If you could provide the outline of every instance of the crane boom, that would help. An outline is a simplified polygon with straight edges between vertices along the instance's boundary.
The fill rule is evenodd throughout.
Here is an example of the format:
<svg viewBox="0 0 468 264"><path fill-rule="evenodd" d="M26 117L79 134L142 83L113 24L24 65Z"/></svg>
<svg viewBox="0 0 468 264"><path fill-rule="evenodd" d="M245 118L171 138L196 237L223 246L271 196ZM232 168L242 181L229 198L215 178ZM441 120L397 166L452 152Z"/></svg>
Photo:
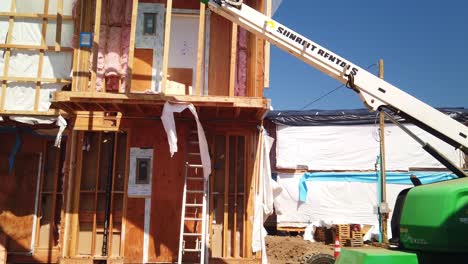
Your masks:
<svg viewBox="0 0 468 264"><path fill-rule="evenodd" d="M200 0L214 12L239 25L243 28L303 61L353 89L359 95L360 99L370 110L375 111L382 108L387 108L417 125L423 129L458 149L468 155L468 127L394 86L348 60L325 48L252 8L242 3L234 5L226 3L225 0Z"/></svg>

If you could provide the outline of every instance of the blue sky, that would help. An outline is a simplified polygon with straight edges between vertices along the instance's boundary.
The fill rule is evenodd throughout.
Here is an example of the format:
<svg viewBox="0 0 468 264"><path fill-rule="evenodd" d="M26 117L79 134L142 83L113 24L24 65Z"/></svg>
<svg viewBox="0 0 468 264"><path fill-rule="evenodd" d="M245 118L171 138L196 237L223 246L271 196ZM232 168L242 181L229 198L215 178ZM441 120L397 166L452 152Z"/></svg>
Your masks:
<svg viewBox="0 0 468 264"><path fill-rule="evenodd" d="M396 86L428 104L435 107L468 107L468 1L460 0L437 1L433 0L418 1L404 0L379 1L373 0L346 1L342 0L317 1L310 0L284 0L275 15L274 19L356 64L363 68L376 64L380 58L384 60L386 80ZM271 99L274 110L301 109L310 102L340 85L340 83L292 56L273 46L271 56L270 88L265 91L265 96ZM342 88L308 107L307 109L347 109L364 107L355 93L346 88ZM368 70L376 75L379 67L373 66Z"/></svg>

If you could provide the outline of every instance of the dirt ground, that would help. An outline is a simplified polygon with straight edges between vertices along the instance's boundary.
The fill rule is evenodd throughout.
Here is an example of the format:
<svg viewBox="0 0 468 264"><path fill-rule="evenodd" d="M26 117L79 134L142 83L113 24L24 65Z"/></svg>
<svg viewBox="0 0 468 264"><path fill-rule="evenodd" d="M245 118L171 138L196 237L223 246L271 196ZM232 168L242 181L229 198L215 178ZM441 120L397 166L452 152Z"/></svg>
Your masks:
<svg viewBox="0 0 468 264"><path fill-rule="evenodd" d="M271 235L266 237L266 243L268 259L270 264L295 264L304 263L305 259L309 256L321 253L325 253L333 255L333 245L326 245L321 242L312 242L304 240L302 236L283 236Z"/></svg>

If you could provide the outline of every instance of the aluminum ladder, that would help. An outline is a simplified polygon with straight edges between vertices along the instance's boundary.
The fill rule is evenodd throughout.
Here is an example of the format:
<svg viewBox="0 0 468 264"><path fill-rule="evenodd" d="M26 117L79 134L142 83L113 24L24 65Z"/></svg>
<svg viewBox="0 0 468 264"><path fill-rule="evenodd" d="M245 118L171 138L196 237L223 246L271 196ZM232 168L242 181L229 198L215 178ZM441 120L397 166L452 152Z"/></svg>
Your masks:
<svg viewBox="0 0 468 264"><path fill-rule="evenodd" d="M208 196L208 179L204 179L198 140L197 131L189 131L187 146L187 153L185 167L185 174L183 194L181 214L180 235L178 257L178 263L194 263L194 259L199 258L199 263L204 263L205 259L206 249L207 202Z"/></svg>

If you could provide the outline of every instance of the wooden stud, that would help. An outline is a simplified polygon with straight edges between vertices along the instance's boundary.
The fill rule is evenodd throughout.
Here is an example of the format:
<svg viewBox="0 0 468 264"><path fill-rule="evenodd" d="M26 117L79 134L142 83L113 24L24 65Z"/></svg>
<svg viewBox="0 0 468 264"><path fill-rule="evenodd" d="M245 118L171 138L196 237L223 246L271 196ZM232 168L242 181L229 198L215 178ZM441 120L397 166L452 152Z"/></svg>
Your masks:
<svg viewBox="0 0 468 264"><path fill-rule="evenodd" d="M92 235L91 246L91 255L93 256L95 255L96 239L97 219L96 214L97 210L98 194L99 179L100 169L100 163L98 160L96 168L95 189L95 194L94 192L95 197L94 206L93 212L94 210L93 219ZM97 132L98 134L98 150L97 156L99 160L101 156L102 143L101 145L102 139L102 132Z"/></svg>
<svg viewBox="0 0 468 264"><path fill-rule="evenodd" d="M125 93L128 94L131 92L131 86L133 70L134 59L135 49L135 39L137 23L138 9L138 0L133 0L132 9L132 17L131 24L130 41L129 48L127 73L126 82Z"/></svg>
<svg viewBox="0 0 468 264"><path fill-rule="evenodd" d="M53 194L52 207L51 205L52 210L52 214L50 218L51 223L51 227L49 231L49 249L53 248L51 243L53 239L53 232L55 228L53 228L55 225L55 221L56 207L57 201L56 203L57 197L57 188L58 179L60 172L60 165L61 153L60 149L53 149L58 152L57 153L55 163L55 169L53 179Z"/></svg>
<svg viewBox="0 0 468 264"><path fill-rule="evenodd" d="M162 75L161 90L161 94L165 94L166 90L166 86L167 78L169 57L170 43L171 17L172 19L172 0L167 0L166 11L166 19L164 37L163 58L162 71L163 77Z"/></svg>
<svg viewBox="0 0 468 264"><path fill-rule="evenodd" d="M226 258L228 257L227 251L228 239L228 235L229 211L229 168L230 154L229 150L230 142L230 137L226 135L225 146L225 165L224 186L224 210L223 231L223 257Z"/></svg>
<svg viewBox="0 0 468 264"><path fill-rule="evenodd" d="M71 220L70 227L70 244L69 253L71 257L75 256L77 252L79 225L79 209L80 187L82 173L82 169L83 153L82 148L84 136L84 132L80 131L76 133L78 133L77 147L76 152L75 171L72 188L69 190L72 194Z"/></svg>
<svg viewBox="0 0 468 264"><path fill-rule="evenodd" d="M270 86L270 59L271 47L270 42L266 41L265 40L264 53L264 87L266 88ZM265 14L267 17L271 17L272 13L272 0L266 0L266 7Z"/></svg>
<svg viewBox="0 0 468 264"><path fill-rule="evenodd" d="M8 72L11 53L11 49L7 49L4 53L4 64L3 75L4 77L8 77ZM6 98L7 82L4 80L2 80L1 100L0 105L0 111L3 111L5 106ZM14 17L10 17L9 19L9 23L7 37L6 44L10 44L12 39L12 35L14 22ZM12 0L11 3L11 10L12 14L15 11L16 7L16 0Z"/></svg>
<svg viewBox="0 0 468 264"><path fill-rule="evenodd" d="M130 129L126 130L125 129L127 143L126 148L125 170L124 181L123 205L122 210L122 217L121 238L121 256L125 256L125 238L126 234L125 233L126 223L127 213L126 215L127 209L127 201L128 199L126 194L127 194L128 181L129 171L129 167L128 165L130 161L130 152L129 150L131 146L131 139L130 141L132 131Z"/></svg>
<svg viewBox="0 0 468 264"><path fill-rule="evenodd" d="M55 51L57 52L61 50L61 39L63 15L63 0L57 0L57 9L56 28L56 36Z"/></svg>
<svg viewBox="0 0 468 264"><path fill-rule="evenodd" d="M64 231L63 247L62 256L65 257L69 257L71 252L71 230L72 214L73 206L72 199L73 181L76 163L77 138L78 132L74 130L71 130L71 135L69 141L66 145L69 145L69 149L70 151L68 159L69 164L68 169L68 180L67 184L64 184L64 192L66 189L66 203L65 210Z"/></svg>
<svg viewBox="0 0 468 264"><path fill-rule="evenodd" d="M109 228L108 232L109 236L108 243L108 252L107 256L109 257L112 256L112 252L113 230L113 225L114 219L113 215L114 199L115 189L114 191L115 186L116 170L116 166L118 159L117 160L118 144L118 132L113 132L114 140L113 161L113 171L112 180L110 209L109 214L110 212L109 219Z"/></svg>
<svg viewBox="0 0 468 264"><path fill-rule="evenodd" d="M42 20L41 44L42 46L46 46L46 36L47 30L48 20L45 16ZM38 81L36 83L35 94L34 111L38 111L39 106L40 96L41 83L42 82ZM39 58L38 67L37 78L41 78L42 77L42 73L44 56L44 50L40 50L39 53ZM49 0L45 0L44 3L44 8L43 13L46 14L48 13L49 4Z"/></svg>
<svg viewBox="0 0 468 264"><path fill-rule="evenodd" d="M230 63L229 84L229 96L232 96L231 97L235 95L235 87L236 69L237 53L237 49L238 29L238 25L234 23L232 23L231 44L231 52Z"/></svg>
<svg viewBox="0 0 468 264"><path fill-rule="evenodd" d="M202 77L203 77L204 67L203 68L204 62L205 40L205 36L206 12L206 8L205 4L201 3L200 4L199 29L198 36L198 43L197 58L196 75L195 90L194 94L196 95L200 95L201 93Z"/></svg>
<svg viewBox="0 0 468 264"><path fill-rule="evenodd" d="M99 44L100 36L101 20L102 0L97 0L95 1L96 7L95 5L94 31L92 49L92 55L91 53L92 58L91 81L91 92L95 92L96 90L97 67L98 59Z"/></svg>
<svg viewBox="0 0 468 264"><path fill-rule="evenodd" d="M238 165L239 158L238 157L238 146L239 142L238 140L238 136L235 137L234 146L235 147L234 154L234 160L235 164L234 173L234 198L233 196L234 202L234 208L233 223L232 238L231 242L232 250L232 257L236 258L237 254L237 247L236 245L237 241L236 237L237 231L237 224L238 196Z"/></svg>

